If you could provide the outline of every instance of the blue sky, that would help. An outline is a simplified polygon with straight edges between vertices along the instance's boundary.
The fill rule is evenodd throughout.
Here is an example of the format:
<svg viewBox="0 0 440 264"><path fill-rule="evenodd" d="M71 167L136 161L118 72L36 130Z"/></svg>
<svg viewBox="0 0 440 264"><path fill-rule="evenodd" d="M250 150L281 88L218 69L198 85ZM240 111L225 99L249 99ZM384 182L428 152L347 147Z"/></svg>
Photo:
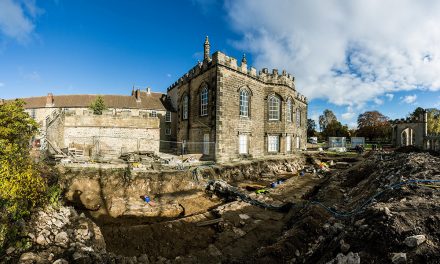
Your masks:
<svg viewBox="0 0 440 264"><path fill-rule="evenodd" d="M0 99L44 95L50 92L57 94L129 94L133 85L143 88L150 86L154 91L165 92L167 87L193 66L202 58L204 36L209 35L213 52L219 50L239 59L246 52L248 63L260 69L264 67L286 69L295 76L298 90L310 98L309 116L315 119L327 108L332 109L343 123L355 126L358 114L368 110L377 110L392 118L401 118L417 107L440 107L440 21L437 15L440 11L440 5L429 1L387 0L383 2L376 0L346 2L337 0L324 1L248 0L116 1L108 0L78 1L56 0L0 0Z"/></svg>

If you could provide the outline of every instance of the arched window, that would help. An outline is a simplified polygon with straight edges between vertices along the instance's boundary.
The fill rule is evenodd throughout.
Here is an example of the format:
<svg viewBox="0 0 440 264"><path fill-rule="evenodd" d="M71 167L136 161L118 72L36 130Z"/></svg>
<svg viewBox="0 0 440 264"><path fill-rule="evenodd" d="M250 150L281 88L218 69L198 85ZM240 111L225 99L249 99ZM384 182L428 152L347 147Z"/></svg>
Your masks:
<svg viewBox="0 0 440 264"><path fill-rule="evenodd" d="M300 126L301 122L301 112L300 108L297 108L296 115L296 123L298 127Z"/></svg>
<svg viewBox="0 0 440 264"><path fill-rule="evenodd" d="M277 96L273 95L270 95L268 99L268 119L271 120L279 120L280 118L280 100Z"/></svg>
<svg viewBox="0 0 440 264"><path fill-rule="evenodd" d="M182 113L182 117L184 120L188 119L188 95L185 95L183 99Z"/></svg>
<svg viewBox="0 0 440 264"><path fill-rule="evenodd" d="M207 115L208 113L208 87L205 85L203 89L202 87L200 99L201 100L200 107L201 105L200 115L203 116Z"/></svg>
<svg viewBox="0 0 440 264"><path fill-rule="evenodd" d="M292 102L290 98L287 101L286 114L286 118L287 122L292 122Z"/></svg>
<svg viewBox="0 0 440 264"><path fill-rule="evenodd" d="M249 92L245 90L241 90L240 93L240 117L248 117L249 115Z"/></svg>

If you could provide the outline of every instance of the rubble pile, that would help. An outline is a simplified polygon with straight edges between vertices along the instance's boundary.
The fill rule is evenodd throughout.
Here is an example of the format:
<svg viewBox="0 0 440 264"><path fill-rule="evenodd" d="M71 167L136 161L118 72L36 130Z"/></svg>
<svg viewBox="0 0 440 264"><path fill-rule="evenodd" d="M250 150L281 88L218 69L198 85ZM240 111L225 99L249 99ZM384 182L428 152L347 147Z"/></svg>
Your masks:
<svg viewBox="0 0 440 264"><path fill-rule="evenodd" d="M440 159L427 153L382 153L378 152L351 168L332 175L321 185L316 188L303 206L298 206L293 215L287 231L274 244L259 248L256 258L267 263L286 261L293 263L440 263L440 187Z"/></svg>
<svg viewBox="0 0 440 264"><path fill-rule="evenodd" d="M85 216L84 213L78 214L76 210L72 207L61 206L58 208L48 207L32 215L31 221L28 221L25 227L25 233L29 241L30 247L25 250L11 247L7 249L6 254L0 260L1 263L39 263L54 263L58 264L75 263L113 263L117 262L132 263L137 263L136 259L141 261L138 263L148 263L148 257L145 255L131 257L119 256L107 251L105 241L99 227Z"/></svg>

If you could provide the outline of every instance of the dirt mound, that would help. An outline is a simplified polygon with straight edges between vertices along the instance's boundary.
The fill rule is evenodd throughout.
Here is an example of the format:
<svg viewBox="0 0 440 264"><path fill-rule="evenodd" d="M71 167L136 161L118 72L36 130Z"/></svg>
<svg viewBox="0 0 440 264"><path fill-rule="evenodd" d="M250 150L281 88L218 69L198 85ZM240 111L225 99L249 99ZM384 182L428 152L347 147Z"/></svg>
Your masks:
<svg viewBox="0 0 440 264"><path fill-rule="evenodd" d="M288 261L292 263L440 263L440 208L439 204L440 174L440 159L427 153L377 153L352 168L336 174L327 180L302 208L297 208L286 231L273 245L260 248L255 258L256 262L274 263Z"/></svg>
<svg viewBox="0 0 440 264"><path fill-rule="evenodd" d="M409 145L411 146L406 146L400 147L395 150L397 152L404 153L419 152L423 151L421 149L415 146Z"/></svg>

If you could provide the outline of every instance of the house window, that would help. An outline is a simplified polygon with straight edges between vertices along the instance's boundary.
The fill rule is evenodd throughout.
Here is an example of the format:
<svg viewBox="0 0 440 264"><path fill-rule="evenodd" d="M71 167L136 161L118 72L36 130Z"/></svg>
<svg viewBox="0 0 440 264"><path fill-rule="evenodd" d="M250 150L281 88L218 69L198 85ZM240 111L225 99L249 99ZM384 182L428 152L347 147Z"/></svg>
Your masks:
<svg viewBox="0 0 440 264"><path fill-rule="evenodd" d="M165 133L167 135L171 135L171 128L166 128Z"/></svg>
<svg viewBox="0 0 440 264"><path fill-rule="evenodd" d="M167 122L171 122L171 112L167 111L165 117L165 121Z"/></svg>
<svg viewBox="0 0 440 264"><path fill-rule="evenodd" d="M268 116L269 120L279 120L280 116L280 99L277 97L273 95L270 95L268 99Z"/></svg>
<svg viewBox="0 0 440 264"><path fill-rule="evenodd" d="M248 154L248 139L247 135L239 135L239 154Z"/></svg>
<svg viewBox="0 0 440 264"><path fill-rule="evenodd" d="M279 150L279 136L268 136L268 152L278 152Z"/></svg>
<svg viewBox="0 0 440 264"><path fill-rule="evenodd" d="M183 113L182 115L184 120L188 119L188 97L189 96L185 95L183 101L183 110L182 108Z"/></svg>
<svg viewBox="0 0 440 264"><path fill-rule="evenodd" d="M247 91L243 90L241 90L240 93L240 116L243 117L248 117L249 115L249 94Z"/></svg>
<svg viewBox="0 0 440 264"><path fill-rule="evenodd" d="M31 111L30 115L32 119L35 119L36 117L36 110L35 109L31 109Z"/></svg>
<svg viewBox="0 0 440 264"><path fill-rule="evenodd" d="M206 86L202 89L201 96L201 116L206 116L208 113L208 89Z"/></svg>
<svg viewBox="0 0 440 264"><path fill-rule="evenodd" d="M153 111L150 112L150 117L157 117L157 112L153 110Z"/></svg>
<svg viewBox="0 0 440 264"><path fill-rule="evenodd" d="M301 113L300 108L297 108L296 115L296 123L298 127L300 126L301 122Z"/></svg>
<svg viewBox="0 0 440 264"><path fill-rule="evenodd" d="M291 136L286 136L286 152L291 152Z"/></svg>
<svg viewBox="0 0 440 264"><path fill-rule="evenodd" d="M289 98L287 101L286 114L286 118L287 122L292 122L292 102Z"/></svg>

